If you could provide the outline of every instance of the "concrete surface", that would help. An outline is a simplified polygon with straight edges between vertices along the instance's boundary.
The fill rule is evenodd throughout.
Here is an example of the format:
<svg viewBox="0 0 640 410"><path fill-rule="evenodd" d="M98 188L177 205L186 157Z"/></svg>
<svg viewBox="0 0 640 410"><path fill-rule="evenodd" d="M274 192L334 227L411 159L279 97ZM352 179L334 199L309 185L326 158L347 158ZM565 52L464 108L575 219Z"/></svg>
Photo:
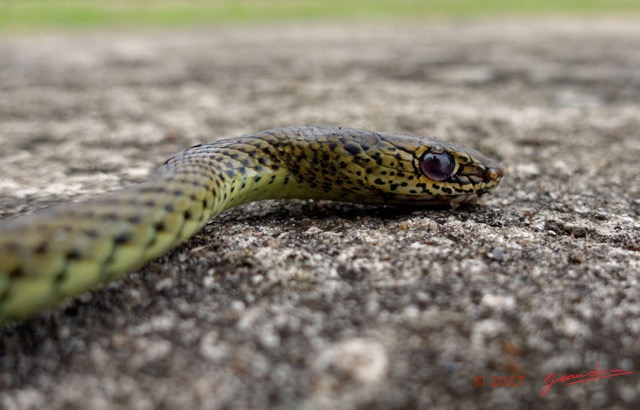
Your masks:
<svg viewBox="0 0 640 410"><path fill-rule="evenodd" d="M326 124L426 134L474 147L503 160L509 171L502 184L482 205L458 209L412 210L300 201L256 203L237 208L213 220L202 233L170 254L120 280L27 321L0 329L0 409L162 409L193 408L215 409L638 408L640 404L640 22L629 20L503 20L411 23L293 24L177 31L83 32L0 37L0 216L7 217L55 203L85 198L137 182L169 155L196 143L273 127L298 124ZM549 375L587 374L595 368L614 377L569 385L553 384L544 397L539 396Z"/></svg>

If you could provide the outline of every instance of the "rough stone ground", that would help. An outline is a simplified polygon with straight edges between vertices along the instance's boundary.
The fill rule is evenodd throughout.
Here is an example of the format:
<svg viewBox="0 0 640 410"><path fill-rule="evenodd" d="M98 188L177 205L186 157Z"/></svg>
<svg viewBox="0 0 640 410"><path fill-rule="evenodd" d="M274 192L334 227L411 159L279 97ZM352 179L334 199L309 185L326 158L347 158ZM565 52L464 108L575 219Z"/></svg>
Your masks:
<svg viewBox="0 0 640 410"><path fill-rule="evenodd" d="M104 409L119 408L292 409L559 408L636 408L640 407L640 53L640 23L630 20L501 21L381 24L286 24L181 31L61 33L47 36L6 36L0 39L0 216L7 217L55 203L87 197L138 181L171 154L193 144L272 127L297 124L331 124L434 135L480 149L501 159L509 169L503 184L483 205L458 209L417 210L374 208L325 202L264 202L240 207L217 218L195 238L154 263L58 309L0 330L0 409ZM585 373L597 367L624 369L633 374L567 386L553 385L546 397L539 397L547 374ZM520 387L490 387L494 376L525 375ZM485 376L486 387L474 387L475 376Z"/></svg>

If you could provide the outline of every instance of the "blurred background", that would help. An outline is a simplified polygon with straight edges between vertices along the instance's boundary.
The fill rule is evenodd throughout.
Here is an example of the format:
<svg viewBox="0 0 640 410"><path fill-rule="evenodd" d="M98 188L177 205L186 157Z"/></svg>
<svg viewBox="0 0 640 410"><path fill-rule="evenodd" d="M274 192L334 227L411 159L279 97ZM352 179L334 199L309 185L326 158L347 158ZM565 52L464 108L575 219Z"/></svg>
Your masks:
<svg viewBox="0 0 640 410"><path fill-rule="evenodd" d="M4 0L0 2L0 31L95 26L182 26L187 25L252 21L327 19L382 19L387 18L418 19L426 17L448 18L455 17L568 14L585 15L611 14L618 15L638 14L640 10L640 1L634 0L527 0L521 1L499 0L370 0L343 1L339 0L156 0Z"/></svg>
<svg viewBox="0 0 640 410"><path fill-rule="evenodd" d="M335 204L301 202L249 204L224 214L186 245L137 273L19 326L0 330L0 409L227 408L327 409L640 408L640 314L639 305L640 181L637 173L640 143L640 0L170 0L0 0L0 219L65 201L91 197L141 181L163 160L194 144L282 126L316 124L405 132L435 136L479 150L505 164L508 174L484 206L456 211L370 212ZM544 401L538 396L546 375L586 373L596 365L633 371L634 376L553 388ZM475 376L527 375L521 388L477 388L472 382Z"/></svg>

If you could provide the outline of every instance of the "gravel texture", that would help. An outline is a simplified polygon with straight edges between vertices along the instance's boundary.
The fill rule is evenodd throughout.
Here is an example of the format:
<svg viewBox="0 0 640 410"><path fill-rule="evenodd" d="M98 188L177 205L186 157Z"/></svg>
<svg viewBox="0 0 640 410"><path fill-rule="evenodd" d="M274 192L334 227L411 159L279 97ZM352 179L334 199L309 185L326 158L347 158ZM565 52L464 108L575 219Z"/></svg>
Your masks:
<svg viewBox="0 0 640 410"><path fill-rule="evenodd" d="M480 205L453 210L380 208L316 201L269 201L241 206L218 217L190 241L143 269L25 322L0 327L0 409L411 409L536 408L640 408L640 23L630 20L518 20L405 23L283 24L170 31L88 32L0 37L0 218L20 214L51 204L85 198L139 181L171 154L196 143L279 126L307 124L338 125L432 135L475 148L502 160L508 170L502 185ZM558 382L541 398L547 375L585 374L596 368L625 370L629 374L565 386ZM495 376L513 376L515 387L491 387ZM486 386L476 388L477 376L485 376Z"/></svg>

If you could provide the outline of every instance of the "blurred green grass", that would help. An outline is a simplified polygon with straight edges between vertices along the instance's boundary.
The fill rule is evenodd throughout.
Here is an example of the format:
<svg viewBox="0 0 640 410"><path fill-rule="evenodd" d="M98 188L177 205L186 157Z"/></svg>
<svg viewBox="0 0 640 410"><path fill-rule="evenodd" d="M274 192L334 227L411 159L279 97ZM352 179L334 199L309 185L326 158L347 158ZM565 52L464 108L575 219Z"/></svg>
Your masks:
<svg viewBox="0 0 640 410"><path fill-rule="evenodd" d="M613 14L617 15L640 14L640 0L331 0L127 0L0 0L0 31L31 29L106 26L175 26L214 23L226 23L256 21L328 19L410 19L434 17L462 17L516 15L543 15L556 14L587 15Z"/></svg>

